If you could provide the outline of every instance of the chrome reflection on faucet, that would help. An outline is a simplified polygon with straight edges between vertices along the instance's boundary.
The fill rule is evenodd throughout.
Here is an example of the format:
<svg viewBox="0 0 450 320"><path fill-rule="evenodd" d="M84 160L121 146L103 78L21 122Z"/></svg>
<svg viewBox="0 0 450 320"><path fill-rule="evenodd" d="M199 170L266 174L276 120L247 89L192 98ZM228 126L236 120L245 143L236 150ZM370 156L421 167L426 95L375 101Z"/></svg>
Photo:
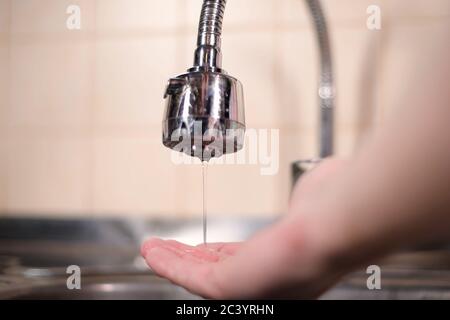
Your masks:
<svg viewBox="0 0 450 320"><path fill-rule="evenodd" d="M221 37L226 0L204 0L200 18L197 46L195 53L194 66L185 73L169 80L165 93L166 106L163 124L163 144L167 147L207 161L214 157L219 157L227 153L233 153L242 149L244 144L245 122L244 101L242 84L236 79L227 74L222 68ZM321 120L320 157L325 157L331 155L333 151L333 111L334 92L330 48L326 23L319 0L305 0L311 11L317 32L321 57L321 79L319 89L321 112Z"/></svg>
<svg viewBox="0 0 450 320"><path fill-rule="evenodd" d="M213 157L219 157L226 153L233 153L242 149L244 143L245 121L243 89L241 83L236 79L228 75L221 67L221 42L222 24L226 2L226 0L204 0L200 20L197 48L195 52L194 66L186 73L169 80L165 93L166 107L163 125L163 143L167 147L207 161Z"/></svg>

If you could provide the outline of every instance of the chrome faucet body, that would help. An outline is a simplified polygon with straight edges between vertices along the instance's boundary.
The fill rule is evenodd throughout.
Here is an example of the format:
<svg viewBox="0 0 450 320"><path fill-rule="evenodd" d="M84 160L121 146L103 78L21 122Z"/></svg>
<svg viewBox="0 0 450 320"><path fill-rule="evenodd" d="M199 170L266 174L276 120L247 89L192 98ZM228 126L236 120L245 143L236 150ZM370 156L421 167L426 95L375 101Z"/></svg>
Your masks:
<svg viewBox="0 0 450 320"><path fill-rule="evenodd" d="M203 161L242 149L244 143L245 123L244 101L242 84L236 79L228 75L222 68L221 36L226 0L204 0L201 13L197 43L193 67L186 73L170 79L165 92L166 106L163 124L163 144L167 147L199 158ZM312 13L317 31L321 53L322 72L319 91L321 112L321 138L320 157L330 156L333 150L333 104L334 94L331 59L327 28L319 0L306 0Z"/></svg>
<svg viewBox="0 0 450 320"><path fill-rule="evenodd" d="M163 124L163 144L170 148L207 161L213 157L219 157L224 154L236 152L243 148L245 129L245 120L243 90L241 83L221 69L221 42L222 24L226 0L205 0L203 4L200 21L198 37L198 45L195 53L194 66L186 73L169 80L165 93L166 103L166 109Z"/></svg>

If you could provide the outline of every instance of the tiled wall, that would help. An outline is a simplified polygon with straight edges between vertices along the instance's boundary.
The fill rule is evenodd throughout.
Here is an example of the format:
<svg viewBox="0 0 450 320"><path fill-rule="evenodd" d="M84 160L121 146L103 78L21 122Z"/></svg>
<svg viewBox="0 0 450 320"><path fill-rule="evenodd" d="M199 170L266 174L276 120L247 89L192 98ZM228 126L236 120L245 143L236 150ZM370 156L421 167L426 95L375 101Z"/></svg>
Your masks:
<svg viewBox="0 0 450 320"><path fill-rule="evenodd" d="M101 216L110 215L175 216L199 215L201 210L201 170L199 165L177 166L170 161L170 152L161 145L162 95L166 80L191 66L201 0L0 0L0 215ZM208 172L208 208L213 215L274 215L285 211L289 190L289 164L292 160L313 156L316 151L318 58L315 39L306 7L302 0L228 0L223 45L225 69L245 84L247 127L280 129L280 174L273 176L261 176L259 167L252 165L226 166L210 166ZM427 49L449 39L450 0L323 0L330 22L337 82L337 110L336 137L338 154L345 155L353 151L369 128L381 123L394 105L405 78L415 76L416 63L424 63ZM369 31L366 26L366 9L371 3L382 7L383 23L381 31ZM80 5L82 12L82 30L68 32L66 8L71 4Z"/></svg>

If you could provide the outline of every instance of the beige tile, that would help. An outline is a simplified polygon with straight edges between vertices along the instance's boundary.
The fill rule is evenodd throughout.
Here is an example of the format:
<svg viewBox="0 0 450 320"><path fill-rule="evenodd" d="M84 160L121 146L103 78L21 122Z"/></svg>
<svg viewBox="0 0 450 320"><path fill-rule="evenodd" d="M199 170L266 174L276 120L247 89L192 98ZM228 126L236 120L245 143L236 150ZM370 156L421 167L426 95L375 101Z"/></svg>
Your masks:
<svg viewBox="0 0 450 320"><path fill-rule="evenodd" d="M290 0L285 0L281 1L277 1L277 5L279 6L279 14L278 23L284 25L289 24L287 25L310 26L311 24L311 18L309 9L306 4L306 1Z"/></svg>
<svg viewBox="0 0 450 320"><path fill-rule="evenodd" d="M8 152L8 197L7 201L8 211L13 213L22 212L27 214L66 215L85 214L89 212L89 154L90 146L88 141L82 140L30 139L15 139L10 141Z"/></svg>
<svg viewBox="0 0 450 320"><path fill-rule="evenodd" d="M292 171L291 166L293 162L300 160L306 160L316 158L319 152L319 132L317 129L313 130L309 129L301 129L287 130L280 130L280 171L275 182L278 195L278 212L284 213L287 212L289 196L291 191L292 179Z"/></svg>
<svg viewBox="0 0 450 320"><path fill-rule="evenodd" d="M189 31L197 30L201 11L203 0L179 0L180 6L180 14L181 14L180 18L183 24L187 25L186 30ZM227 16L228 19L228 12L226 12Z"/></svg>
<svg viewBox="0 0 450 320"><path fill-rule="evenodd" d="M0 217L6 215L7 207L7 193L8 189L7 182L7 155L8 133L6 128L7 124L6 113L7 104L9 103L9 43L5 42L0 39ZM5 8L5 1L0 3L0 16L2 11L1 10Z"/></svg>
<svg viewBox="0 0 450 320"><path fill-rule="evenodd" d="M0 43L0 135L5 128L7 121L6 123L7 106L9 102L9 79L10 75L9 70L10 66L9 49L9 43Z"/></svg>
<svg viewBox="0 0 450 320"><path fill-rule="evenodd" d="M119 30L120 31L152 29L175 29L177 25L177 4L180 0L166 0L162 1L152 0L97 0L97 27L100 32L105 31Z"/></svg>
<svg viewBox="0 0 450 320"><path fill-rule="evenodd" d="M5 46L8 42L9 44L9 33L5 32L0 32L0 47Z"/></svg>
<svg viewBox="0 0 450 320"><path fill-rule="evenodd" d="M273 0L269 1L253 0L243 0L239 1L228 1L224 26L225 32L238 32L242 27L244 31L246 30L257 30L270 28L274 24L278 26L283 25L287 25L310 26L311 20L309 8L304 1L294 0ZM331 25L349 25L359 27L366 26L366 22L368 15L366 11L370 5L379 5L382 9L386 0L321 0L322 7L327 18ZM187 14L187 22L192 27L196 27L199 19L202 0L189 0L189 6L186 6Z"/></svg>
<svg viewBox="0 0 450 320"><path fill-rule="evenodd" d="M344 25L345 26L366 27L367 20L369 16L367 12L367 8L372 5L378 5L383 11L384 4L386 0L322 0L322 6L331 27ZM391 0L386 1L388 2Z"/></svg>
<svg viewBox="0 0 450 320"><path fill-rule="evenodd" d="M263 163L258 155L256 164L249 162L248 152L251 148L247 141L246 148L247 155L245 164L220 162L212 160L207 169L207 209L210 216L248 215L261 216L271 216L286 212L290 188L290 165L294 160L309 158L315 151L316 143L314 135L307 131L303 132L299 130L280 130L278 155L273 153L272 164L279 163L272 168L279 168L273 175L262 175L262 169L268 169L269 163ZM186 214L193 216L200 216L202 212L202 166L198 165L187 165L182 168L187 175L186 180L189 185L190 193L180 193L178 198L182 201L181 206L186 210ZM256 147L258 153L260 148Z"/></svg>
<svg viewBox="0 0 450 320"><path fill-rule="evenodd" d="M177 39L177 44L182 51L178 52L177 53L178 66L177 67L178 73L184 73L189 68L193 66L195 49L196 49L197 36L197 32L195 28L195 31L191 30L181 37L181 39Z"/></svg>
<svg viewBox="0 0 450 320"><path fill-rule="evenodd" d="M1 38L1 34L7 33L9 32L10 22L10 16L11 0L0 0L0 36Z"/></svg>
<svg viewBox="0 0 450 320"><path fill-rule="evenodd" d="M433 76L427 73L431 70L438 71L441 67L437 62L440 56L445 55L445 50L449 50L448 40L450 35L450 22L444 20L421 23L402 25L398 25L386 30L388 36L385 45L382 64L383 70L382 76L380 80L383 111L383 117L386 118L392 112L401 108L408 108L400 103L408 96L411 86L421 87L433 82ZM445 60L445 56L440 58Z"/></svg>
<svg viewBox="0 0 450 320"><path fill-rule="evenodd" d="M411 19L415 18L432 17L441 17L443 16L450 17L450 2L447 0L430 0L426 1L418 0L398 0L394 1L385 1L383 8L390 19L390 23L394 24L397 22L395 18L407 18Z"/></svg>
<svg viewBox="0 0 450 320"><path fill-rule="evenodd" d="M360 142L363 137L358 131L358 127L353 124L347 124L345 125L341 125L336 128L336 134L335 145L336 143L335 152L336 156L345 157L351 156L360 145Z"/></svg>
<svg viewBox="0 0 450 320"><path fill-rule="evenodd" d="M267 0L263 1L257 0L247 0L243 1L229 1L227 5L227 15L226 20L230 27L234 25L243 25L251 27L254 25L258 25L258 27L265 26L270 26L275 23L274 14L274 10L276 10L278 0Z"/></svg>
<svg viewBox="0 0 450 320"><path fill-rule="evenodd" d="M279 200L275 182L278 176L261 176L259 167L256 165L216 165L213 164L208 166L207 173L207 207L208 213L211 217L223 215L240 215L244 216L249 215L270 215L277 211L279 207ZM183 195L184 205L187 214L193 216L201 216L202 212L202 201L201 166L186 168L189 173L187 177L189 184L189 195Z"/></svg>
<svg viewBox="0 0 450 320"><path fill-rule="evenodd" d="M163 200L171 196L176 196L175 204L177 214L181 217L193 217L201 215L202 209L201 186L202 180L201 171L201 167L198 160L182 155L186 162L185 164L171 165L175 167L171 169L167 172L173 172L176 170L176 179L179 183L174 183L174 189L170 191L167 195L163 196ZM171 151L167 151L169 158ZM171 164L170 160L164 160ZM181 155L175 155L178 157Z"/></svg>
<svg viewBox="0 0 450 320"><path fill-rule="evenodd" d="M379 71L379 60L381 52L381 33L370 31L364 28L345 28L339 27L331 30L332 47L336 85L336 114L335 118L337 153L347 153L352 149L348 141L342 149L338 143L341 128L346 126L352 128L351 134L355 134L353 147L355 147L359 136L363 136L365 132L373 126L379 111L379 89L378 85ZM318 54L315 37L309 30L300 30L286 31L281 34L280 63L280 74L278 84L281 88L276 91L280 93L281 108L284 112L285 118L282 125L290 127L298 127L317 135L319 128L317 87L319 67Z"/></svg>
<svg viewBox="0 0 450 320"><path fill-rule="evenodd" d="M8 189L7 184L7 174L8 176L7 170L8 166L7 159L8 140L4 138L0 138L0 217L6 214L7 208L7 193Z"/></svg>
<svg viewBox="0 0 450 320"><path fill-rule="evenodd" d="M228 1L227 3L224 20L224 32L227 33L231 30L236 30L236 26L244 26L248 28L254 29L255 26L260 27L272 26L275 22L274 11L276 8L277 0L267 0L263 1L259 0L240 0L236 1ZM199 21L202 4L202 0L180 0L188 2L188 5L184 5L187 15L186 21L190 26L197 27Z"/></svg>
<svg viewBox="0 0 450 320"><path fill-rule="evenodd" d="M92 97L92 50L89 42L78 42L72 43L63 42L50 44L15 44L11 46L11 104L9 112L9 123L14 126L42 126L77 127L86 126L90 117Z"/></svg>
<svg viewBox="0 0 450 320"><path fill-rule="evenodd" d="M10 64L9 53L9 20L10 0L0 0L0 134L2 134L6 123L6 109L8 101L9 91L9 68Z"/></svg>
<svg viewBox="0 0 450 320"><path fill-rule="evenodd" d="M278 102L277 97L275 77L275 66L274 33L270 32L254 34L243 32L239 34L229 34L223 41L223 48L224 56L223 67L227 72L241 81L244 87L244 91L246 114L246 119L248 127L270 127L277 126Z"/></svg>
<svg viewBox="0 0 450 320"><path fill-rule="evenodd" d="M148 38L150 39L134 39L119 41L106 40L98 42L96 51L95 120L97 127L124 126L147 126L152 125L160 127L164 108L163 94L166 83L169 78L179 73L176 61L176 39L170 39Z"/></svg>
<svg viewBox="0 0 450 320"><path fill-rule="evenodd" d="M177 166L171 162L170 153L161 143L159 130L149 131L148 136L131 136L121 138L119 133L116 137L112 136L96 137L94 145L94 165L93 169L94 181L94 212L97 217L104 214L111 215L136 215L148 217L155 216L175 216L179 215L177 204L180 193L189 193L188 185L179 174Z"/></svg>
<svg viewBox="0 0 450 320"><path fill-rule="evenodd" d="M314 158L318 155L319 149L319 130L313 130L309 129L280 129L280 163L284 165L289 165L295 161Z"/></svg>
<svg viewBox="0 0 450 320"><path fill-rule="evenodd" d="M6 110L9 98L9 18L10 0L0 0L0 217L6 216L7 204L7 148L8 140L6 126Z"/></svg>
<svg viewBox="0 0 450 320"><path fill-rule="evenodd" d="M318 126L319 114L318 77L320 69L315 37L309 30L290 31L280 32L278 38L276 66L275 83L277 103L275 104L277 121L283 126L307 128L313 130Z"/></svg>
<svg viewBox="0 0 450 320"><path fill-rule="evenodd" d="M95 2L91 0L79 0L75 1L67 0L15 0L11 2L12 6L11 11L11 32L15 34L18 33L44 34L63 33L72 32L67 29L67 20L71 15L66 13L69 6L74 4L79 6L81 11L81 31L93 30L95 23L94 17L95 11Z"/></svg>
<svg viewBox="0 0 450 320"><path fill-rule="evenodd" d="M364 28L359 29L353 28L347 29L343 27L332 32L334 48L334 63L336 75L336 128L358 124L360 128L358 134L362 135L372 126L376 119L379 108L379 71L380 66L379 63L381 52L381 33L376 31L370 31ZM337 131L337 135L341 134Z"/></svg>

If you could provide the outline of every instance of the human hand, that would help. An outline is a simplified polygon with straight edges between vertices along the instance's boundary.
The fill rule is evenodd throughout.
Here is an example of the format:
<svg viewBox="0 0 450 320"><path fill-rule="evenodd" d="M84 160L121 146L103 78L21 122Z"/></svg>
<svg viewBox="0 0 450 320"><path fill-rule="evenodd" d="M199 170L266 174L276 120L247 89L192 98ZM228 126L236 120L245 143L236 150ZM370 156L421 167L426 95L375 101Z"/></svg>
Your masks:
<svg viewBox="0 0 450 320"><path fill-rule="evenodd" d="M142 247L142 254L149 265L157 275L164 277L196 294L209 298L225 299L236 298L316 298L338 280L343 271L333 266L330 258L332 254L328 248L333 239L324 241L325 237L321 234L316 240L319 218L309 219L307 214L303 214L301 200L296 202L295 198L302 199L301 191L313 198L321 183L341 166L342 162L329 160L305 176L295 190L290 209L291 213L272 226L262 231L245 243L216 243L192 247L172 240L165 241L155 238L146 241ZM322 225L322 229L326 234L326 226Z"/></svg>

